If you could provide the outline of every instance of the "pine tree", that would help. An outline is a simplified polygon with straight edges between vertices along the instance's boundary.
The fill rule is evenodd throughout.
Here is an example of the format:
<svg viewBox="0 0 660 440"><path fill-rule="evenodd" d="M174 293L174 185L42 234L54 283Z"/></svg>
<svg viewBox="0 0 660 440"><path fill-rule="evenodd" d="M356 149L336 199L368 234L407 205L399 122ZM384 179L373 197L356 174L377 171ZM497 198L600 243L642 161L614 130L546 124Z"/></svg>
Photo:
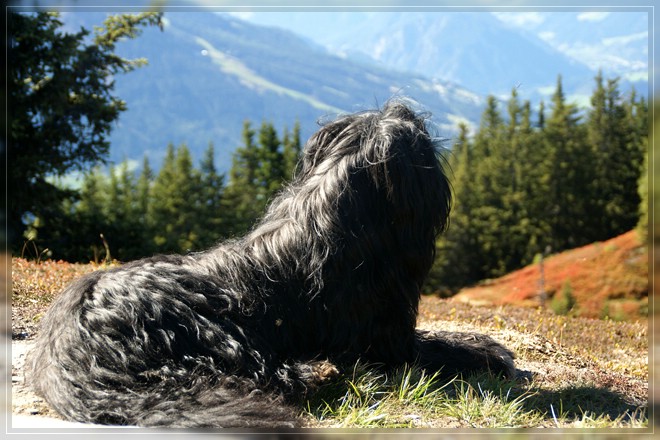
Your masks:
<svg viewBox="0 0 660 440"><path fill-rule="evenodd" d="M593 180L591 170L593 158L587 143L585 130L580 121L577 106L566 103L561 79L559 75L556 89L552 99L553 106L551 116L546 122L544 133L544 147L546 154L546 175L548 209L545 216L550 232L549 245L554 252L585 244L591 241L590 229L584 221L589 218L589 205L591 198L588 188Z"/></svg>
<svg viewBox="0 0 660 440"><path fill-rule="evenodd" d="M284 165L283 167L284 171L283 173L285 180L290 181L294 175L298 161L299 161L301 152L300 127L299 121L296 121L291 136L286 128L284 131L282 145L283 143L283 159Z"/></svg>
<svg viewBox="0 0 660 440"><path fill-rule="evenodd" d="M93 261L98 262L106 258L101 234L109 233L110 220L107 215L107 207L109 203L109 188L108 179L101 173L101 169L98 165L85 174L80 195L80 200L76 207L76 212L72 217L73 223L77 226L78 232L70 235L72 240L66 250L62 249L67 259L77 261Z"/></svg>
<svg viewBox="0 0 660 440"><path fill-rule="evenodd" d="M439 291L443 293L451 293L472 282L476 282L481 277L482 271L477 231L473 223L472 212L476 206L477 200L473 185L473 169L474 163L472 159L473 147L469 139L469 132L466 124L462 123L459 126L459 134L452 146L452 153L449 159L449 167L452 171L453 203L451 218L447 231L439 237L437 244L436 260L430 273L424 291Z"/></svg>
<svg viewBox="0 0 660 440"><path fill-rule="evenodd" d="M628 159L627 155L623 154L627 144L624 108L621 104L615 82L608 81L607 87L603 83L603 75L599 72L596 78L596 88L591 99L592 108L587 123L588 138L595 157L594 179L592 183L595 205L593 212L593 218L596 222L593 226L597 237L602 240L622 232L620 224L622 210L628 205L621 199L624 195L623 169L629 165L623 163ZM638 199L630 202L640 203Z"/></svg>
<svg viewBox="0 0 660 440"><path fill-rule="evenodd" d="M154 177L147 155L143 159L142 168L136 186L136 214L140 227L140 236L139 240L141 256L147 256L152 255L154 251L154 222L152 216L152 205L151 201L152 195L152 188Z"/></svg>
<svg viewBox="0 0 660 440"><path fill-rule="evenodd" d="M267 204L281 188L285 180L289 178L288 171L298 154L299 148L299 135L298 130L294 130L293 140L287 140L285 146L279 139L276 131L271 123L263 122L258 133L258 144L254 143L255 132L251 127L250 121L245 121L243 129L243 146L236 150L232 162L232 167L229 174L230 179L225 192L225 202L230 220L228 224L232 234L243 234L264 211Z"/></svg>
<svg viewBox="0 0 660 440"><path fill-rule="evenodd" d="M259 161L257 146L254 142L255 131L251 128L251 122L246 120L243 125L242 135L243 139L243 145L235 150L232 159L232 166L229 173L229 180L223 200L224 210L227 215L227 225L226 232L230 235L241 235L249 229L262 211L265 202L259 200L256 186Z"/></svg>
<svg viewBox="0 0 660 440"><path fill-rule="evenodd" d="M215 163L214 143L210 143L200 164L201 178L201 186L199 190L201 197L198 216L201 229L200 245L205 248L210 246L225 237L222 231L224 224L223 200L224 182L224 175L218 174Z"/></svg>
<svg viewBox="0 0 660 440"><path fill-rule="evenodd" d="M95 28L93 33L83 28L74 33L62 31L63 24L58 13L50 12L25 13L11 11L6 15L7 35L7 101L10 112L8 122L8 148L5 155L0 155L0 167L7 172L6 180L11 198L6 201L9 245L16 251L23 243L21 235L25 226L22 219L26 213L46 218L52 215L62 200L76 196L74 191L65 191L52 184L48 176L61 176L71 171L82 171L106 159L109 151L108 135L114 122L126 108L126 104L113 93L114 85L113 76L123 72L129 72L146 63L145 59L131 60L125 59L115 53L115 47L119 40L137 38L144 26L161 25L162 13L148 12L133 15L125 14L107 17L102 26ZM1 190L3 198L8 191Z"/></svg>
<svg viewBox="0 0 660 440"><path fill-rule="evenodd" d="M474 227L479 231L478 238L480 253L476 258L480 265L481 278L497 276L503 273L508 265L507 251L503 247L509 238L503 236L506 227L510 226L511 221L510 214L504 204L504 196L510 186L510 160L506 157L508 148L506 135L507 129L498 108L498 103L495 97L490 96L481 120L479 130L475 137L473 159L475 164L473 168L475 201L471 214Z"/></svg>
<svg viewBox="0 0 660 440"><path fill-rule="evenodd" d="M193 169L192 159L189 150L185 144L181 144L176 151L171 143L167 148L166 156L162 167L153 185L153 216L156 234L154 240L159 252L187 252L199 248L200 234L198 216L200 200L198 190L200 186L200 176L198 170Z"/></svg>
<svg viewBox="0 0 660 440"><path fill-rule="evenodd" d="M141 220L141 215L138 197L137 180L134 170L131 169L127 160L124 160L116 171L119 187L120 205L113 207L117 213L118 220L114 225L114 236L111 238L116 250L112 253L119 259L123 261L133 260L144 256L144 246L143 241L145 238L145 225Z"/></svg>
<svg viewBox="0 0 660 440"><path fill-rule="evenodd" d="M543 148L542 133L540 129L533 129L531 121L531 105L527 100L523 105L519 130L517 134L519 149L519 153L517 161L517 176L521 210L518 221L518 230L513 232L522 236L520 253L521 259L519 266L531 263L537 254L544 251L546 245L545 241L550 234L548 224L546 220L546 209L547 203L544 179L546 171L543 166L546 161L546 153Z"/></svg>
<svg viewBox="0 0 660 440"><path fill-rule="evenodd" d="M539 110L537 126L542 131L545 127L545 105L543 100L542 99L539 106Z"/></svg>
<svg viewBox="0 0 660 440"><path fill-rule="evenodd" d="M281 150L281 144L276 131L271 123L263 122L259 131L259 146L258 151L259 165L256 172L258 190L259 197L266 202L279 190L285 177L284 172L284 159Z"/></svg>

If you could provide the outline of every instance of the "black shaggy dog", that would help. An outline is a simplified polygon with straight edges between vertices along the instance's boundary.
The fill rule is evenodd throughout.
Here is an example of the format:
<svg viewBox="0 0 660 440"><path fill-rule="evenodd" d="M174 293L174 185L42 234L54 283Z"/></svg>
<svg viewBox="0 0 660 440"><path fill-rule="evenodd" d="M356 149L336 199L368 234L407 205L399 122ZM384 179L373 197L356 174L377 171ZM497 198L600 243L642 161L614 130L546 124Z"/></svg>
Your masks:
<svg viewBox="0 0 660 440"><path fill-rule="evenodd" d="M105 424L184 427L271 427L299 425L294 404L328 378L337 374L336 366L349 365L359 360L392 368L409 362L448 374L486 369L510 376L515 372L512 353L486 336L415 330L420 288L433 261L436 236L445 228L450 208L450 187L424 119L401 101L391 101L381 110L347 115L323 126L307 143L294 180L271 203L264 217L246 237L223 243L207 252L146 258L115 269L97 271L77 280L57 298L44 320L31 359L32 385L57 411L68 419Z"/></svg>

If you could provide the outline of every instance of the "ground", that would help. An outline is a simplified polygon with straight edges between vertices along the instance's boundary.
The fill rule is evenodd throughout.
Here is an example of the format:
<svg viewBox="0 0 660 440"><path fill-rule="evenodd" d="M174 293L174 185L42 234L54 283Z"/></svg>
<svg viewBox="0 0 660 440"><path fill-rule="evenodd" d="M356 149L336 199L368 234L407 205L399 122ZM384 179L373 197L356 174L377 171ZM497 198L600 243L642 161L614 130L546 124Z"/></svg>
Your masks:
<svg viewBox="0 0 660 440"><path fill-rule="evenodd" d="M643 427L648 425L649 367L649 347L648 322L644 320L623 322L556 315L547 309L506 305L488 307L425 295L420 304L418 327L456 331L475 331L488 334L516 353L516 366L520 373L516 392L530 394L529 409L540 413L535 427L554 427L558 422L551 412L562 404L567 417L561 421L563 427L583 427L586 420L610 420L609 427ZM93 265L76 265L60 262L30 262L20 259L12 259L12 317L11 352L12 358L11 411L14 416L60 418L44 401L33 393L26 382L24 365L25 355L37 332L39 319L61 287L82 273L104 268ZM419 423L425 427L467 427L475 425L458 416L439 416ZM582 414L571 414L571 408L579 408ZM323 426L321 421L310 420L311 425Z"/></svg>

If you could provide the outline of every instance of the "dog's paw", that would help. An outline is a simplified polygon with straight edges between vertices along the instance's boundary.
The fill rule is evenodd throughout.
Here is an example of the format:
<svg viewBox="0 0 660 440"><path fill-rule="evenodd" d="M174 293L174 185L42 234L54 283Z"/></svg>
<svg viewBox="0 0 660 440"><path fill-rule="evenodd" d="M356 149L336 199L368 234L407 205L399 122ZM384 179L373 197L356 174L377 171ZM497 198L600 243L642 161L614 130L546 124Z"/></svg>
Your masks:
<svg viewBox="0 0 660 440"><path fill-rule="evenodd" d="M312 368L312 373L314 381L318 384L322 384L334 379L339 376L340 373L336 366L326 359L322 361L318 361L311 364Z"/></svg>

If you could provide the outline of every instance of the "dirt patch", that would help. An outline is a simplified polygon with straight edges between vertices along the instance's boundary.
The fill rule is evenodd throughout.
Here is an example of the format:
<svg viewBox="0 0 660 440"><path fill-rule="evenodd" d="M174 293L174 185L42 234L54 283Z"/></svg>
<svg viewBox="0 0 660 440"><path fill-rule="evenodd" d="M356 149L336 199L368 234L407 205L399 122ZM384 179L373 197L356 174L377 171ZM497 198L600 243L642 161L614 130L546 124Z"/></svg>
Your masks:
<svg viewBox="0 0 660 440"><path fill-rule="evenodd" d="M28 340L16 340L12 342L11 352L12 356L12 414L27 416L40 416L51 417L61 419L61 417L41 398L36 395L26 382L26 370L25 365L26 355L28 351L32 346L32 341Z"/></svg>

